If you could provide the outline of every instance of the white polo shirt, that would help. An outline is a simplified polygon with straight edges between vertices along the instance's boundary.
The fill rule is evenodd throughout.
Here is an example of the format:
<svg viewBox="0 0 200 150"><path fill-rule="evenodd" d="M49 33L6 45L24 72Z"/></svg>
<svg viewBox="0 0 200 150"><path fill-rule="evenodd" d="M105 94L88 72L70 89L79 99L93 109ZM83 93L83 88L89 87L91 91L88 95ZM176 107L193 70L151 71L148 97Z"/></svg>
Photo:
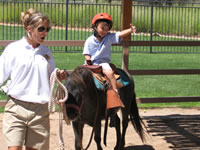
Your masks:
<svg viewBox="0 0 200 150"><path fill-rule="evenodd" d="M49 80L51 74L55 68L55 64L50 50L46 46L42 45L34 49L27 41L24 37L22 39L12 43L7 46L0 57L0 86L10 77L11 82L8 86L7 94L13 97L22 101L37 103L48 103L50 96L50 89Z"/></svg>

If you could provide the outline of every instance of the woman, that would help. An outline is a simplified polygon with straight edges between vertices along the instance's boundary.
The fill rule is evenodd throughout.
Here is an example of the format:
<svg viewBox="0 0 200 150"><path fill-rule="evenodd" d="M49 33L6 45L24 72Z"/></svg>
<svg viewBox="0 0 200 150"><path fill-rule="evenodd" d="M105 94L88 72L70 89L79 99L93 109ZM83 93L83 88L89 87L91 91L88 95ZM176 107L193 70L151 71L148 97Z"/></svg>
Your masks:
<svg viewBox="0 0 200 150"><path fill-rule="evenodd" d="M3 120L3 134L6 142L8 146L8 150L22 150L23 145L25 145L26 150L49 150L49 118L48 103L50 95L50 89L49 80L51 74L55 68L55 64L50 50L45 46L41 44L45 41L44 40L51 28L49 18L40 12L33 9L29 9L24 13L22 13L21 17L24 27L26 31L26 36L19 40L8 45L5 49L0 58L0 86L8 79L10 78L10 83L7 90L7 94L9 98L5 108ZM65 75L64 71L60 71L58 74L60 80L65 79Z"/></svg>

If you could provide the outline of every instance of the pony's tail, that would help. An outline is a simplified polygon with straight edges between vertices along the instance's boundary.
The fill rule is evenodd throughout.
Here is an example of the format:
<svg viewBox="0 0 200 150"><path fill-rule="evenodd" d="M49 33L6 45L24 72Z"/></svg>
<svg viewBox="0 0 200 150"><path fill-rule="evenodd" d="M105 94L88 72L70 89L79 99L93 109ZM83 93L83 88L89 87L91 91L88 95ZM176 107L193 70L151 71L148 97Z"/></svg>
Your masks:
<svg viewBox="0 0 200 150"><path fill-rule="evenodd" d="M140 137L143 143L144 142L146 141L145 136L146 132L147 133L146 127L142 119L140 118L138 109L136 101L136 98L135 93L131 104L130 117L130 119L132 123L132 124L134 127L136 131Z"/></svg>

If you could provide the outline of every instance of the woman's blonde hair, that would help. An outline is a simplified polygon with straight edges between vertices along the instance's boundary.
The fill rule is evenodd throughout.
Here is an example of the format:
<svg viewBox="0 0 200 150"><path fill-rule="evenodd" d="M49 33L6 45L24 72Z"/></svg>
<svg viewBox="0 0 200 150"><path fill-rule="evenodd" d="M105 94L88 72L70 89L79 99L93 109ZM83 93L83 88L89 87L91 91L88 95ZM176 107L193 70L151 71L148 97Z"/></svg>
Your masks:
<svg viewBox="0 0 200 150"><path fill-rule="evenodd" d="M50 24L50 18L49 20L48 16L45 15L40 12L35 10L32 8L28 9L25 13L23 11L21 14L21 19L25 29L27 29L27 28L29 25L32 29L39 26L39 24L45 20L49 22L49 26Z"/></svg>

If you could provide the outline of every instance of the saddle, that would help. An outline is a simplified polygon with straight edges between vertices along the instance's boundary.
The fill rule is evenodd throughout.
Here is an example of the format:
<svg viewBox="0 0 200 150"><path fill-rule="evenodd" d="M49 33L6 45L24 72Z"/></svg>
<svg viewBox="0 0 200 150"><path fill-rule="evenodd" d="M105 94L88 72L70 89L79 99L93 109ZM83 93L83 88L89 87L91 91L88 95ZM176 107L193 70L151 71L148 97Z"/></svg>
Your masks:
<svg viewBox="0 0 200 150"><path fill-rule="evenodd" d="M85 67L89 68L92 72L93 73L94 81L96 85L97 88L101 90L107 90L107 109L114 108L116 108L117 111L119 107L124 107L123 103L116 92L112 89L108 89L107 83L108 84L107 80L103 74L102 71L102 66L96 65L85 65ZM122 80L123 75L125 78L125 74L121 72L121 74L120 75L120 70L116 68L117 67L113 64L110 64L111 67L114 72L114 76L117 82L117 87L120 88L129 84L130 83L130 81L126 75L126 79L124 78L126 80Z"/></svg>
<svg viewBox="0 0 200 150"><path fill-rule="evenodd" d="M106 77L103 74L102 70L102 66L98 65L83 65L88 68L92 71L94 79L94 81L96 85L97 88L101 90L105 90L105 85L108 84L107 81ZM117 69L115 65L110 63L110 65L112 69L114 72L114 76L117 82L117 87L120 88L129 84L130 82L130 81L126 76L121 70Z"/></svg>

